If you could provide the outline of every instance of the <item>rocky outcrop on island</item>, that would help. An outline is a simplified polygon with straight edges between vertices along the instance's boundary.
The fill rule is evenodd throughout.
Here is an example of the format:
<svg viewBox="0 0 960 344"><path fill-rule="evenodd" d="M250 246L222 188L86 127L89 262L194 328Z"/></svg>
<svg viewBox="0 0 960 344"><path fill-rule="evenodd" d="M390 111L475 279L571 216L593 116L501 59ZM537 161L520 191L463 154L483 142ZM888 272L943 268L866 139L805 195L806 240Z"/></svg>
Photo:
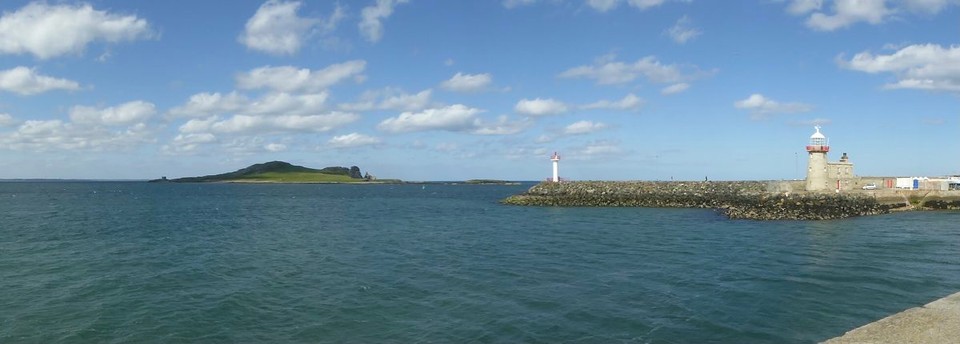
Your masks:
<svg viewBox="0 0 960 344"><path fill-rule="evenodd" d="M545 206L581 206L703 208L716 209L730 218L737 219L780 220L822 220L888 213L892 210L906 206L906 201L901 203L889 202L882 203L870 194L854 193L837 194L833 193L771 192L769 182L756 181L702 182L651 182L632 181L628 182L588 182L540 183L522 194L506 198L502 203L512 205Z"/></svg>

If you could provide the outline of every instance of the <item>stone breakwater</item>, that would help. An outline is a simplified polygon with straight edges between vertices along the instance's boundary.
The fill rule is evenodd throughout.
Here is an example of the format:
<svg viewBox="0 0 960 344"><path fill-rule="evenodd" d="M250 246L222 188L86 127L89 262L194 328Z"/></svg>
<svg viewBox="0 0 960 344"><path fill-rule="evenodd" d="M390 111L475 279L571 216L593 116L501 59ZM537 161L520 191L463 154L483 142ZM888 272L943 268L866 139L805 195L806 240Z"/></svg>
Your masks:
<svg viewBox="0 0 960 344"><path fill-rule="evenodd" d="M732 219L781 220L820 220L889 213L893 209L904 207L907 203L879 202L873 195L861 193L844 193L771 192L771 183L757 181L703 182L587 182L541 183L531 188L527 192L504 199L502 204L530 206L569 206L705 208L716 209Z"/></svg>

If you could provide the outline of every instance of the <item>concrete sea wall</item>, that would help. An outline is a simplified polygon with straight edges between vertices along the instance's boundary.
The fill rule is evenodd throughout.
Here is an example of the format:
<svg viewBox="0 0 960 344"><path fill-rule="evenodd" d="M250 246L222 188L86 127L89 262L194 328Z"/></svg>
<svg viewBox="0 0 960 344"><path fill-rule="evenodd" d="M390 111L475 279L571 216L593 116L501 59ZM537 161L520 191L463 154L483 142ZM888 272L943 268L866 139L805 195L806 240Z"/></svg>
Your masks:
<svg viewBox="0 0 960 344"><path fill-rule="evenodd" d="M784 192L778 182L746 181L703 182L583 181L584 182L542 183L530 188L527 192L504 199L502 203L512 205L535 206L571 206L708 208L717 209L730 218L766 220L822 220L888 213L892 210L909 207L908 198L895 195L881 202L875 194L864 192L835 193L831 192Z"/></svg>

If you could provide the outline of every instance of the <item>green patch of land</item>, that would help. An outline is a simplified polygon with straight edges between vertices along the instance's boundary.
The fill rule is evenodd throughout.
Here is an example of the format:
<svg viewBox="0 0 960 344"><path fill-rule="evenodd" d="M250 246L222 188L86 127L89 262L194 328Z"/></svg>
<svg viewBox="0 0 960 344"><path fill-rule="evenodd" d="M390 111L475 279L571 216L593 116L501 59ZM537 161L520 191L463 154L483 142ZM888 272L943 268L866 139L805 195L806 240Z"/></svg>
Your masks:
<svg viewBox="0 0 960 344"><path fill-rule="evenodd" d="M170 182L187 183L210 182L255 183L358 183L383 182L374 179L368 175L363 176L357 166L347 167L328 167L321 169L315 169L294 165L281 161L273 161L268 163L257 164L232 172L213 175L172 179L161 178L150 182Z"/></svg>

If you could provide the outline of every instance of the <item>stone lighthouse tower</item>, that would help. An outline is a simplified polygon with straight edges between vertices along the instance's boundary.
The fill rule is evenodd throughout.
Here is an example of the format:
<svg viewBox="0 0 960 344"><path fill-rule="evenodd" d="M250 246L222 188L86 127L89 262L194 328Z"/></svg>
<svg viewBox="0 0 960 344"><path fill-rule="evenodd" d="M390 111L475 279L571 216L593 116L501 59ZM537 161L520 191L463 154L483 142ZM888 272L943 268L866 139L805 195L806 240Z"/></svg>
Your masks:
<svg viewBox="0 0 960 344"><path fill-rule="evenodd" d="M821 126L815 126L816 132L811 135L809 145L805 146L809 155L805 189L809 191L829 190L828 179L828 170L827 153L829 150L829 144L827 138L820 132Z"/></svg>

